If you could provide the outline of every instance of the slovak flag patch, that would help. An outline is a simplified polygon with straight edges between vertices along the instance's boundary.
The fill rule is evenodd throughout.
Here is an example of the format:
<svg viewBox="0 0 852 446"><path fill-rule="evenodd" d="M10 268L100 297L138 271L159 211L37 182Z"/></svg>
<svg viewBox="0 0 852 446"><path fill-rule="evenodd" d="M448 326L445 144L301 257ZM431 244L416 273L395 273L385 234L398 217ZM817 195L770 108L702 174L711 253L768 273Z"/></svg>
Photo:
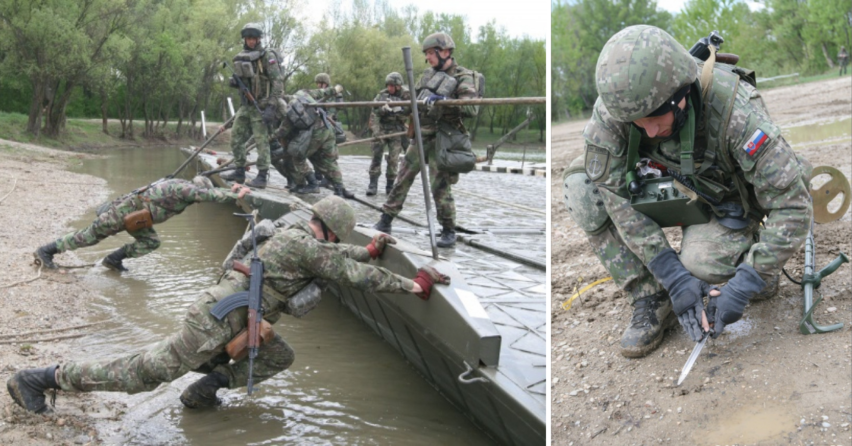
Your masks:
<svg viewBox="0 0 852 446"><path fill-rule="evenodd" d="M741 148L750 156L755 155L762 146L768 140L768 136L762 130L758 129L750 138L749 141Z"/></svg>

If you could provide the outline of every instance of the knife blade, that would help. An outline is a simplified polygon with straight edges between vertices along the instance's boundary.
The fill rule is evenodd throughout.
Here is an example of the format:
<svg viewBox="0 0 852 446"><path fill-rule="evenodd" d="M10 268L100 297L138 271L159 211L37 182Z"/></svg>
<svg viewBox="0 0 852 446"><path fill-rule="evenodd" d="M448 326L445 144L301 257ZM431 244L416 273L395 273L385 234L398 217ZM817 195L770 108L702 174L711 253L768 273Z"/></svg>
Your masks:
<svg viewBox="0 0 852 446"><path fill-rule="evenodd" d="M708 339L710 338L710 332L705 332L705 333L702 339L694 348L683 368L677 383L677 386L680 386L690 372Z"/></svg>

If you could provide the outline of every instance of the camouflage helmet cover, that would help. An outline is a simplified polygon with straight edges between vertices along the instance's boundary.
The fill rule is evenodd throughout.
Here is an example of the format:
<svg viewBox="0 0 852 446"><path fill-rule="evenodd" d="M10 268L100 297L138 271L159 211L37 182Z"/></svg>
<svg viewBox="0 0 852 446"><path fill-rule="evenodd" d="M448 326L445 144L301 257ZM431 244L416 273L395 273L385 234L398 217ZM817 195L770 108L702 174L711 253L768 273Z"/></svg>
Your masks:
<svg viewBox="0 0 852 446"><path fill-rule="evenodd" d="M333 195L322 199L313 205L312 210L315 216L322 220L328 228L332 230L339 240L344 240L348 238L355 227L356 221L355 213L352 207L341 198Z"/></svg>
<svg viewBox="0 0 852 446"><path fill-rule="evenodd" d="M262 27L260 23L250 22L243 27L241 31L241 37L243 38L250 37L261 38L263 34Z"/></svg>
<svg viewBox="0 0 852 446"><path fill-rule="evenodd" d="M403 79L401 74L397 72L392 72L386 76L385 85L389 85L402 86L403 84Z"/></svg>
<svg viewBox="0 0 852 446"><path fill-rule="evenodd" d="M629 122L648 116L683 87L696 81L698 74L697 64L694 58L670 35L661 29L647 25L636 25L624 29L611 37L602 50L597 63L595 76L598 93L608 112L618 121Z"/></svg>
<svg viewBox="0 0 852 446"><path fill-rule="evenodd" d="M320 73L315 76L314 81L316 83L323 83L327 85L331 85L331 81L330 76L326 73Z"/></svg>
<svg viewBox="0 0 852 446"><path fill-rule="evenodd" d="M432 48L447 49L454 49L455 47L454 41L452 39L448 34L439 32L431 34L424 39L422 46L422 51L425 53L428 49Z"/></svg>

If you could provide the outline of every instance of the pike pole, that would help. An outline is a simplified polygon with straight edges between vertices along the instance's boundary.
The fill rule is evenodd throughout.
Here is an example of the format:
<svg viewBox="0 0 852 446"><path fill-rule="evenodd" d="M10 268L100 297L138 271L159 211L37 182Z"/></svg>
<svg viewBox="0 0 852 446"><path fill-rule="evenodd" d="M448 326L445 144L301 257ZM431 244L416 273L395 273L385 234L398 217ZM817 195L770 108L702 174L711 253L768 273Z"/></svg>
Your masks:
<svg viewBox="0 0 852 446"><path fill-rule="evenodd" d="M520 97L518 98L486 98L464 99L447 99L436 102L433 106L452 106L475 105L523 105L546 104L546 97ZM357 108L363 107L376 108L382 107L386 105L390 107L401 106L399 107L408 106L425 105L425 100L418 101L413 97L411 102L403 101L378 102L372 101L325 103L305 104L306 106L313 107ZM410 78L408 82L413 82Z"/></svg>
<svg viewBox="0 0 852 446"><path fill-rule="evenodd" d="M413 122L420 163L420 174L422 182L424 199L425 203L426 217L429 233L431 250L433 259L439 260L439 256L437 250L435 235L431 213L431 191L428 178L426 161L422 138L418 109L418 103L415 95L411 94L411 102ZM411 56L411 48L407 46L402 48L406 72L410 86L414 86L413 68L413 64ZM401 106L410 104L404 102L400 102ZM371 107L377 103L371 102ZM383 106L383 102L378 105Z"/></svg>
<svg viewBox="0 0 852 446"><path fill-rule="evenodd" d="M337 144L337 147L341 147L363 143L368 142L374 142L378 140L383 140L406 135L407 131L392 133L359 140L351 141L339 144Z"/></svg>
<svg viewBox="0 0 852 446"><path fill-rule="evenodd" d="M197 155L219 135L224 132L224 128L236 118L232 116L221 126L219 130L212 135L189 157L185 161L184 163L180 165L176 171L166 177L166 179L171 179L177 176Z"/></svg>

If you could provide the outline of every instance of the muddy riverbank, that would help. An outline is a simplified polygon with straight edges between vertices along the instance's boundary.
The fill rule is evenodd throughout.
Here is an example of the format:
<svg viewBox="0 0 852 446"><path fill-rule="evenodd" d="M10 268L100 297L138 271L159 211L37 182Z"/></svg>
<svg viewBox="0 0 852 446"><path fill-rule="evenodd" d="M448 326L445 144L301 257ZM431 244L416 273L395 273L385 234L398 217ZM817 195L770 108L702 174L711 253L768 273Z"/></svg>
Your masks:
<svg viewBox="0 0 852 446"><path fill-rule="evenodd" d="M586 120L554 126L551 170L552 250L551 322L552 326L551 420L553 445L704 444L776 445L783 444L851 444L852 390L850 359L852 319L852 290L849 263L822 282L823 301L814 316L820 324L842 322L847 325L837 333L806 336L799 334L798 325L802 311L802 289L783 278L778 296L749 306L743 321L730 333L708 343L683 386L673 385L694 345L679 327L669 331L660 348L644 359L626 359L618 353L621 334L632 316L624 294L611 282L600 284L575 301L569 312L560 307L577 289L608 275L590 249L582 231L573 223L564 207L561 181L564 168L583 151L582 131ZM772 116L796 148L816 166L831 165L852 179L852 144L850 140L852 83L846 78L763 91L763 95ZM816 226L816 264L820 269L842 252L851 253L852 231L849 212L840 221ZM786 269L796 278L802 277L803 250L788 263ZM676 250L680 243L680 230L666 230ZM818 136L818 129L832 125L840 126L832 135Z"/></svg>

